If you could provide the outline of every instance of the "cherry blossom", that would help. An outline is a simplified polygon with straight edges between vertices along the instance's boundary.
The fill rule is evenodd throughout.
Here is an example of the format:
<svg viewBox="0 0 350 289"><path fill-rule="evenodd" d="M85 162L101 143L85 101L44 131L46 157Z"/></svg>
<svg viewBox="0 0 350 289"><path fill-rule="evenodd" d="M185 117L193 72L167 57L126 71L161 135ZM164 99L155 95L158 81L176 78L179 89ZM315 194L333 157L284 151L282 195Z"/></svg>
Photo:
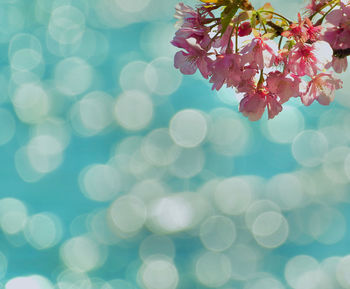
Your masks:
<svg viewBox="0 0 350 289"><path fill-rule="evenodd" d="M178 19L178 21L176 24L177 27L181 27L182 25L189 26L187 25L193 26L189 24L196 21L198 21L197 20L199 16L197 12L192 8L190 6L186 5L183 3L178 3L175 7L176 13L175 11L174 18Z"/></svg>
<svg viewBox="0 0 350 289"><path fill-rule="evenodd" d="M303 90L306 85L304 80L303 80L294 74L286 74L280 71L276 71L268 74L267 80L267 86L270 92L275 94L280 97L280 103L284 103L288 101L292 97L296 97L300 95L300 91Z"/></svg>
<svg viewBox="0 0 350 289"><path fill-rule="evenodd" d="M249 35L252 31L252 28L250 23L248 22L244 22L239 26L238 31L238 35L241 37Z"/></svg>
<svg viewBox="0 0 350 289"><path fill-rule="evenodd" d="M275 63L278 58L278 49L277 45L274 41L260 37L255 37L250 43L243 47L241 51L243 62L248 63L252 66L256 66L257 69L262 69L265 67L271 67Z"/></svg>
<svg viewBox="0 0 350 289"><path fill-rule="evenodd" d="M203 77L208 78L210 74L209 67L211 60L207 55L207 51L198 44L194 38L190 38L186 40L187 46L183 47L189 52L180 51L176 53L175 58L174 64L176 68L180 69L183 74L194 74L198 68L201 73Z"/></svg>
<svg viewBox="0 0 350 289"><path fill-rule="evenodd" d="M249 0L240 1L236 0L199 0L203 3L195 9L182 3L176 6L175 18L178 19L178 29L171 43L182 50L177 52L174 59L174 66L184 74L192 74L199 70L204 78L209 79L213 90L219 90L224 86L233 88L244 96L240 102L239 109L242 114L252 121L260 120L266 109L269 120L282 111L282 105L292 98L299 98L304 105L308 106L316 100L323 105L329 105L335 97L335 90L340 89L342 85L341 81L327 70L331 69L338 73L344 72L348 67L347 57L350 53L350 0L310 0L303 15L299 13L295 22L276 12L271 5L267 3L259 9L255 9Z"/></svg>
<svg viewBox="0 0 350 289"><path fill-rule="evenodd" d="M306 91L301 97L303 104L307 106L311 104L316 99L320 104L325 105L329 105L334 99L334 90L342 88L342 81L336 78L330 73L321 73L316 76L312 78L312 79L309 83Z"/></svg>
<svg viewBox="0 0 350 289"><path fill-rule="evenodd" d="M292 23L287 31L283 32L283 36L290 38L294 38L296 41L303 42L309 41L312 42L319 40L319 38L322 27L319 26L315 27L312 23L309 18L306 18L302 20L301 17L300 12L298 15L298 23Z"/></svg>
<svg viewBox="0 0 350 289"><path fill-rule="evenodd" d="M239 91L243 92L247 89L250 90L250 87L253 82L252 78L256 75L257 70L249 67L244 67L244 63L242 63L242 56L238 54L226 54L218 56L216 60L212 64L211 70L212 74L210 81L210 83L213 83L213 89L219 90L225 82L227 85L227 87L239 87Z"/></svg>
<svg viewBox="0 0 350 289"><path fill-rule="evenodd" d="M277 96L271 93L266 89L259 88L253 93L246 93L244 97L241 101L239 107L239 111L243 113L243 115L248 117L252 121L259 120L262 116L266 107L268 112L268 118L271 119L275 117L278 113L282 111L282 106L278 100L277 101Z"/></svg>
<svg viewBox="0 0 350 289"><path fill-rule="evenodd" d="M289 55L287 67L291 72L300 76L308 75L312 77L316 75L318 70L323 70L328 63L332 61L333 50L327 42L323 41L318 41L312 44L302 43L297 43L291 50Z"/></svg>
<svg viewBox="0 0 350 289"><path fill-rule="evenodd" d="M347 59L346 57L342 58L336 57L333 56L333 59L331 65L336 73L340 73L344 72L347 68L348 64Z"/></svg>

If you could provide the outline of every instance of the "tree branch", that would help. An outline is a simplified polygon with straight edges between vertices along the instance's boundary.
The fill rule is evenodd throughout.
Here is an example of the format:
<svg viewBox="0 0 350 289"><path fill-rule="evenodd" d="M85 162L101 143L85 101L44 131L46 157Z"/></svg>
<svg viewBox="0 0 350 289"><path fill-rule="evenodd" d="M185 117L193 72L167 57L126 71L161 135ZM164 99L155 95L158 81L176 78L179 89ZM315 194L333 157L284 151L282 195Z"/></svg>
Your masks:
<svg viewBox="0 0 350 289"><path fill-rule="evenodd" d="M267 21L266 24L275 30L277 35L279 35L277 36L281 35L284 30L282 27L276 24L271 21Z"/></svg>
<svg viewBox="0 0 350 289"><path fill-rule="evenodd" d="M350 55L350 48L346 48L348 49L333 49L333 56L340 58L344 58Z"/></svg>

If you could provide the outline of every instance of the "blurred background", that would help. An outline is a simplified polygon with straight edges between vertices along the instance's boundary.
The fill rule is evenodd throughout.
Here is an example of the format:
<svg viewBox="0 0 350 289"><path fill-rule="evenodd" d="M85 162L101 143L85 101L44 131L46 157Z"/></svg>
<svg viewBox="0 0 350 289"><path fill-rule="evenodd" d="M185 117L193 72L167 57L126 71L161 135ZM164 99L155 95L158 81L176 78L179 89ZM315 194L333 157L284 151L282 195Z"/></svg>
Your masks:
<svg viewBox="0 0 350 289"><path fill-rule="evenodd" d="M350 288L349 214L350 150L350 72L343 73L344 88L337 92L336 99L328 108L315 103L309 107L303 107L298 99L289 102L275 119L268 121L266 114L261 121L252 123L238 113L238 100L232 88L212 91L210 85L198 74L183 77L173 66L173 56L177 50L169 44L175 32L173 15L176 0L0 0L0 183L0 289L169 289L182 288L261 289ZM295 20L305 1L270 1L276 10ZM252 1L257 9L265 1ZM198 3L194 0L185 2L193 7Z"/></svg>

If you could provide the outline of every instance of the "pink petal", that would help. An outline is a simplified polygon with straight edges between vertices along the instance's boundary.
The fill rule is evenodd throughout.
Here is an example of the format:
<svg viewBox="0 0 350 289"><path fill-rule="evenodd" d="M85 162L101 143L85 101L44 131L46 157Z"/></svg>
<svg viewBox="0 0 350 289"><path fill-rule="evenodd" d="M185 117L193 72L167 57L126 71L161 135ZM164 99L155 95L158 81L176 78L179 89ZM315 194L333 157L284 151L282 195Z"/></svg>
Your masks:
<svg viewBox="0 0 350 289"><path fill-rule="evenodd" d="M194 74L197 69L197 68L194 62L189 61L189 57L188 59L189 54L185 53L182 51L178 51L175 55L174 60L174 64L175 68L180 69L180 71L184 74L188 75L190 74Z"/></svg>
<svg viewBox="0 0 350 289"><path fill-rule="evenodd" d="M266 103L265 99L261 97L257 94L252 94L250 95L248 94L241 100L239 108L239 111L243 113L244 116L248 117L250 121L255 121L259 120L262 116L264 112L266 104Z"/></svg>
<svg viewBox="0 0 350 289"><path fill-rule="evenodd" d="M348 64L346 56L345 58L343 58L333 57L332 66L334 70L336 73L340 73L344 72L347 68Z"/></svg>
<svg viewBox="0 0 350 289"><path fill-rule="evenodd" d="M278 102L276 98L274 97L269 96L268 99L267 105L268 113L268 119L272 119L273 118L282 111L282 105Z"/></svg>
<svg viewBox="0 0 350 289"><path fill-rule="evenodd" d="M317 88L315 84L311 83L309 83L308 87L306 92L301 95L301 98L302 102L305 106L309 106L317 97Z"/></svg>

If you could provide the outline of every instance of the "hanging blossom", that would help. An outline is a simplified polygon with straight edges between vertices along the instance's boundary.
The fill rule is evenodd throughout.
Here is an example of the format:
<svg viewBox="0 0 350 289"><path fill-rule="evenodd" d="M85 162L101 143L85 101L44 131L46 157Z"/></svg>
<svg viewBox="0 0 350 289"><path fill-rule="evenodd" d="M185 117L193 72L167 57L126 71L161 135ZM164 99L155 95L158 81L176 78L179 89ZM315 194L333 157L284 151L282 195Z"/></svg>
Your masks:
<svg viewBox="0 0 350 289"><path fill-rule="evenodd" d="M293 73L297 75L302 76L306 75L311 77L317 75L318 71L322 71L328 63L332 61L333 50L327 42L323 41L317 41L312 44L302 43L297 43L290 51L288 59L287 68Z"/></svg>
<svg viewBox="0 0 350 289"><path fill-rule="evenodd" d="M329 43L335 52L332 61L331 65L336 73L340 73L344 72L347 68L348 64L346 56L347 52L350 48L350 10L349 1L341 1L338 9L335 9L328 14L325 18L327 22L323 35L323 39Z"/></svg>
<svg viewBox="0 0 350 289"><path fill-rule="evenodd" d="M293 98L299 98L306 107L316 101L323 105L328 105L334 100L335 90L342 88L342 83L329 69L333 70L338 73L345 71L347 67L347 57L350 53L350 0L311 0L305 9L304 17L299 13L295 23L275 11L269 3L258 9L254 9L249 0L201 0L201 4L194 9L182 3L177 5L175 16L178 20L177 25L178 29L171 43L182 50L175 53L174 66L184 74L192 74L198 71L211 83L213 90L219 90L224 86L233 88L244 95L239 105L239 111L251 121L256 121L260 119L266 110L268 119L273 118L283 110L283 105Z"/></svg>
<svg viewBox="0 0 350 289"><path fill-rule="evenodd" d="M179 69L184 74L194 74L198 68L204 78L208 78L211 73L209 69L209 66L212 60L207 56L207 51L203 48L197 43L195 38L189 38L185 40L183 47L187 52L180 51L175 54L175 59L174 63L175 67Z"/></svg>
<svg viewBox="0 0 350 289"><path fill-rule="evenodd" d="M248 117L252 121L259 120L262 116L266 107L268 114L268 118L271 119L275 117L278 113L282 111L282 106L278 99L278 95L271 93L267 87L263 88L258 88L254 91L245 94L244 98L241 101L239 107L239 111L243 113L243 115Z"/></svg>
<svg viewBox="0 0 350 289"><path fill-rule="evenodd" d="M325 105L329 105L334 99L334 90L342 88L342 82L338 79L334 77L332 73L321 73L316 76L312 78L312 79L308 84L307 90L301 95L302 103L307 106L311 104L316 99L320 104Z"/></svg>

